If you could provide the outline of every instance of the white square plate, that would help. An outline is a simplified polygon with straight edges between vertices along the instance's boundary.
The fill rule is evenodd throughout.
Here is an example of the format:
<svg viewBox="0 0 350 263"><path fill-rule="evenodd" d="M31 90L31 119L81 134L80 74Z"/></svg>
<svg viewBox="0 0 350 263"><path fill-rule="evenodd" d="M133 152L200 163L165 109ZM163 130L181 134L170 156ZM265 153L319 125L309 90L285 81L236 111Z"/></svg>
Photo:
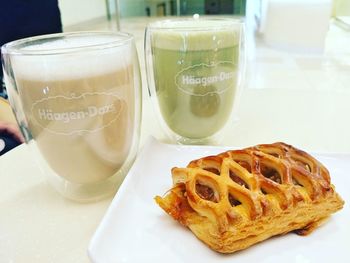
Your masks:
<svg viewBox="0 0 350 263"><path fill-rule="evenodd" d="M211 250L194 236L191 231L182 226L161 210L153 199L155 195L163 195L172 185L170 170L173 166L184 167L190 160L228 150L221 147L168 145L162 144L151 138L145 145L123 183L92 239L88 251L89 256L93 263L108 263L123 262L127 263L162 262L172 263L185 262L199 262L203 263L220 262L257 262L261 263L274 262L312 263L329 262L349 262L350 236L350 214L348 204L340 211L335 214L324 224L308 236L303 237L292 233L268 239L243 251L227 255L222 255ZM350 181L350 155L315 155L331 172L332 183L336 185L336 189L346 202L350 199L349 189Z"/></svg>

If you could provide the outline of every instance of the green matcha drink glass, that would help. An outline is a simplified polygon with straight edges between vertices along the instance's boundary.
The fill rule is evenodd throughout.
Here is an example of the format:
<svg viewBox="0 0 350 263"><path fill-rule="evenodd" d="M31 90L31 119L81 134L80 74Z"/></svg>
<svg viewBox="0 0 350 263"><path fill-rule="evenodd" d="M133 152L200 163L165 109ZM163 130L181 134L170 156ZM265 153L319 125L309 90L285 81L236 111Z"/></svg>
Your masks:
<svg viewBox="0 0 350 263"><path fill-rule="evenodd" d="M240 91L243 69L243 42L244 38L243 23L235 19L216 19L190 18L159 21L152 23L147 27L145 37L145 56L149 90L155 105L163 127L166 133L173 139L179 143L188 144L196 144L215 143L216 138L230 120L233 107Z"/></svg>

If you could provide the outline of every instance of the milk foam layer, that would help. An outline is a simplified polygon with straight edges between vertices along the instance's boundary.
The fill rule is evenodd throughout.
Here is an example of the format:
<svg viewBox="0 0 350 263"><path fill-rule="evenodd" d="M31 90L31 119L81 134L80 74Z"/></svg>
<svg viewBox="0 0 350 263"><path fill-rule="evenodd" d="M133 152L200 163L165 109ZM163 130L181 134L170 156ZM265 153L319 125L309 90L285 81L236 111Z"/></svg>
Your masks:
<svg viewBox="0 0 350 263"><path fill-rule="evenodd" d="M76 37L72 38L60 38L57 40L29 46L21 49L25 51L36 51L29 55L19 55L13 56L12 61L13 65L16 69L18 77L35 80L53 80L76 79L106 74L127 67L132 63L131 59L132 45L114 46L102 46L107 43L111 43L113 40L119 40L116 37L98 36L86 38L86 36L80 38ZM71 53L65 51L74 49ZM101 44L101 48L97 46ZM39 53L43 50L43 54Z"/></svg>
<svg viewBox="0 0 350 263"><path fill-rule="evenodd" d="M225 20L210 20L192 19L194 20L172 21L172 20L157 22L150 26L152 37L152 46L158 48L170 50L185 50L189 51L194 50L210 50L216 48L222 48L231 47L239 44L241 35L240 32L241 28L241 24L235 21Z"/></svg>
<svg viewBox="0 0 350 263"><path fill-rule="evenodd" d="M235 26L240 25L241 23L235 20L227 19L183 19L181 20L165 20L156 22L152 24L151 25L152 28L165 29L185 29L194 31L199 29L204 30L219 30L225 28L231 28Z"/></svg>
<svg viewBox="0 0 350 263"><path fill-rule="evenodd" d="M82 35L83 36L77 36L71 35L73 36L63 37L57 38L48 42L40 42L38 41L31 45L23 47L21 50L26 51L43 51L41 50L50 51L64 51L70 49L86 47L90 47L100 45L105 45L112 44L119 39L115 36L106 36L108 35L90 37Z"/></svg>

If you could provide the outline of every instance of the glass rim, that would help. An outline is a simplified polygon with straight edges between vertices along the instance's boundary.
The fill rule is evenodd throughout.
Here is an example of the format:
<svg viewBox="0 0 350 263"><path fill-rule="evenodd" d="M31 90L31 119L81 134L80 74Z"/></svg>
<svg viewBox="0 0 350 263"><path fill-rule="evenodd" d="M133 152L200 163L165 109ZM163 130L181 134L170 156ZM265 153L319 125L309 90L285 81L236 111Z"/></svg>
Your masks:
<svg viewBox="0 0 350 263"><path fill-rule="evenodd" d="M238 25L243 26L245 21L241 18L219 17L188 17L186 18L176 18L160 20L148 24L147 29L154 30L169 30L180 31L184 30L191 31L209 31L229 28L234 25L236 26ZM211 24L205 24L202 26L195 25L195 23L188 23L189 22L194 22L197 21L201 21L214 22ZM182 26L176 26L175 27L176 23L187 23L189 24Z"/></svg>
<svg viewBox="0 0 350 263"><path fill-rule="evenodd" d="M128 33L123 32L103 31L77 31L75 32L67 32L41 35L19 39L4 44L1 48L2 54L19 55L54 55L65 54L78 53L86 51L97 50L101 50L105 49L124 45L134 39L134 36ZM29 49L24 49L24 47L28 47L24 44L30 44L34 45L34 43L40 41L44 41L41 43L46 43L47 40L51 40L56 38L73 37L78 37L80 36L102 36L119 37L121 38L116 38L109 41L102 41L99 43L90 43L84 44L77 46L69 46L57 48Z"/></svg>

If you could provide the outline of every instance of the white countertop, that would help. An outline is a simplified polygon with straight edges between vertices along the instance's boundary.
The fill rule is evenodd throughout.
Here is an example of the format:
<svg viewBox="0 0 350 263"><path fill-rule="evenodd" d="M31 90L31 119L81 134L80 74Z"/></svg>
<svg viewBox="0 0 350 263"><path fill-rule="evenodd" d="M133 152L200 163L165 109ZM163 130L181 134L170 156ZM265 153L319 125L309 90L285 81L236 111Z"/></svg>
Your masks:
<svg viewBox="0 0 350 263"><path fill-rule="evenodd" d="M250 47L251 52L247 66L247 80L239 105L234 115L235 121L232 120L232 127L223 138L223 145L239 147L278 141L284 141L306 150L314 152L331 153L335 152L350 153L350 124L348 117L350 110L350 46L349 33L333 25L327 37L326 51L324 55L308 55L270 49L257 41L255 47ZM88 204L74 203L63 198L50 187L36 165L30 151L26 145L22 145L0 157L0 262L63 262L89 262L86 252L90 240L112 199L110 198L96 203ZM144 96L141 147L150 134L162 141L165 141L150 103L148 96ZM123 21L124 30L134 33L141 60L141 67L144 74L143 49L143 30L147 21L139 18ZM144 94L147 95L147 87L144 81L143 86Z"/></svg>

